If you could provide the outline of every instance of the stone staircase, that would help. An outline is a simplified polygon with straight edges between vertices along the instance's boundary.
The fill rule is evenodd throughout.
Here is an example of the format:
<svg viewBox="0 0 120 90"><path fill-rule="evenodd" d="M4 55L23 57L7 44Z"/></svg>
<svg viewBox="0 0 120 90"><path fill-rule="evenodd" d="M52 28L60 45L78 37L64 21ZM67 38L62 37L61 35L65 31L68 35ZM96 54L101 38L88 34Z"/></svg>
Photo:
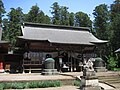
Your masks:
<svg viewBox="0 0 120 90"><path fill-rule="evenodd" d="M120 75L118 74L114 74L116 75L110 75L106 76L108 75L104 76L98 76L99 82L102 82L109 85L113 87L117 90L120 90Z"/></svg>

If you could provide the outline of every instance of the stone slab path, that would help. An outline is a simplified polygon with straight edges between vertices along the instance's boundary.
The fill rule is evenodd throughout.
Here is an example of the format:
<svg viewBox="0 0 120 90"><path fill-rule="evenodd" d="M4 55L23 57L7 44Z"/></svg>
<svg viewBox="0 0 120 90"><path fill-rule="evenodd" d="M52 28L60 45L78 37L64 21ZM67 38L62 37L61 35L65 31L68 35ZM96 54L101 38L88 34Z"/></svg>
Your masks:
<svg viewBox="0 0 120 90"><path fill-rule="evenodd" d="M30 89L19 89L22 90L80 90L79 87L73 86L64 86L60 87L56 87L46 88L38 88L32 89L34 88ZM4 89L7 90L15 90L13 89Z"/></svg>
<svg viewBox="0 0 120 90"><path fill-rule="evenodd" d="M108 85L103 83L99 83L99 86L105 89L106 90L114 90L116 89Z"/></svg>
<svg viewBox="0 0 120 90"><path fill-rule="evenodd" d="M66 73L61 73L61 75L55 75L51 76L53 75L49 76L44 76L39 73L35 73L27 74L29 73L25 74L12 74L0 73L0 82L9 81L31 81L35 80L33 81L38 80L59 80L63 79L61 80L65 79L63 80L72 79L74 80L76 77L82 76L82 72L68 72ZM95 74L99 77L100 82L101 81L107 83L114 86L115 88L115 90L120 90L120 83L119 81L120 79L119 75L120 77L120 72L112 72L108 71L110 72L100 72ZM61 86L63 87L48 88L31 89L23 89L26 90L68 90L66 89L73 90L79 90L79 87L71 86ZM105 87L108 88L108 86ZM102 85L104 86L103 83Z"/></svg>

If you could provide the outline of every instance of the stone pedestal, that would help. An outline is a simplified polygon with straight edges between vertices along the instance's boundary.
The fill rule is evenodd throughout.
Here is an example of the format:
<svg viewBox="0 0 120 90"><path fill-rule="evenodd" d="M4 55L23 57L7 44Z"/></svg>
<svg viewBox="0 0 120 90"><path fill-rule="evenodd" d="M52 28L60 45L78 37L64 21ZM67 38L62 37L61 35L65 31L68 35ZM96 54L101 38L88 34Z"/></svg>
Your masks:
<svg viewBox="0 0 120 90"><path fill-rule="evenodd" d="M85 76L81 76L81 81L80 90L101 90L100 85L99 87L99 82L97 76L96 76L94 71L86 71L86 75Z"/></svg>
<svg viewBox="0 0 120 90"><path fill-rule="evenodd" d="M42 74L43 75L56 75L60 73L56 70L58 69L43 69Z"/></svg>
<svg viewBox="0 0 120 90"><path fill-rule="evenodd" d="M106 65L105 61L100 58L94 58L95 60L94 64L94 68L96 72L106 72L107 71L106 66Z"/></svg>
<svg viewBox="0 0 120 90"><path fill-rule="evenodd" d="M106 72L107 71L106 67L94 67L95 71L98 72Z"/></svg>
<svg viewBox="0 0 120 90"><path fill-rule="evenodd" d="M91 62L95 60L92 58L90 58L87 62L87 64L84 60L83 72L83 76L81 76L81 79L80 90L101 90L101 87L99 86L99 82L94 70L93 66L93 62Z"/></svg>
<svg viewBox="0 0 120 90"><path fill-rule="evenodd" d="M100 89L98 78L94 76L90 77L82 76L81 79L81 83L80 90L101 90L101 87Z"/></svg>
<svg viewBox="0 0 120 90"><path fill-rule="evenodd" d="M57 70L57 69L54 68L55 65L54 64L55 60L51 58L47 58L45 61L45 67L42 72L42 75L54 75L59 74Z"/></svg>

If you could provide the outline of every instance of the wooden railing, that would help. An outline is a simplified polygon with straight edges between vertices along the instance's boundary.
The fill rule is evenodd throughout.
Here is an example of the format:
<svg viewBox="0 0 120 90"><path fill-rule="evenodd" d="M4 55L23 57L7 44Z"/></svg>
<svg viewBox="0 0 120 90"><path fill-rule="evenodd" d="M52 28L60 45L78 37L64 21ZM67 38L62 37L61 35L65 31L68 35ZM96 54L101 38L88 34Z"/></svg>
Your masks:
<svg viewBox="0 0 120 90"><path fill-rule="evenodd" d="M35 61L31 60L23 60L23 73L25 73L26 69L30 74L32 70L36 70L34 71L38 70L40 70L38 71L42 70L42 64L41 60L33 60Z"/></svg>

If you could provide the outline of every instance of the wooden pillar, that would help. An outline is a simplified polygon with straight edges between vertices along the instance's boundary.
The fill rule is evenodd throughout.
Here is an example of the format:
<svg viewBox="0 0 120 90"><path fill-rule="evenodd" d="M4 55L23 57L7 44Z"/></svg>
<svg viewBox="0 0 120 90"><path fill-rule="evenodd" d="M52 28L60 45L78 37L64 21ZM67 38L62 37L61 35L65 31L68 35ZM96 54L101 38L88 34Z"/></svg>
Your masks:
<svg viewBox="0 0 120 90"><path fill-rule="evenodd" d="M29 51L29 47L30 43L29 42L25 42L25 47L24 45L25 51L26 52L28 53ZM23 64L22 65L23 69L23 73L25 73L25 68L24 63L25 65L25 59L23 57ZM32 72L30 71L31 69L31 65L28 67L30 68L29 72Z"/></svg>
<svg viewBox="0 0 120 90"><path fill-rule="evenodd" d="M72 66L72 52L70 52L71 56L71 60L70 58L71 62L71 73L73 71Z"/></svg>

